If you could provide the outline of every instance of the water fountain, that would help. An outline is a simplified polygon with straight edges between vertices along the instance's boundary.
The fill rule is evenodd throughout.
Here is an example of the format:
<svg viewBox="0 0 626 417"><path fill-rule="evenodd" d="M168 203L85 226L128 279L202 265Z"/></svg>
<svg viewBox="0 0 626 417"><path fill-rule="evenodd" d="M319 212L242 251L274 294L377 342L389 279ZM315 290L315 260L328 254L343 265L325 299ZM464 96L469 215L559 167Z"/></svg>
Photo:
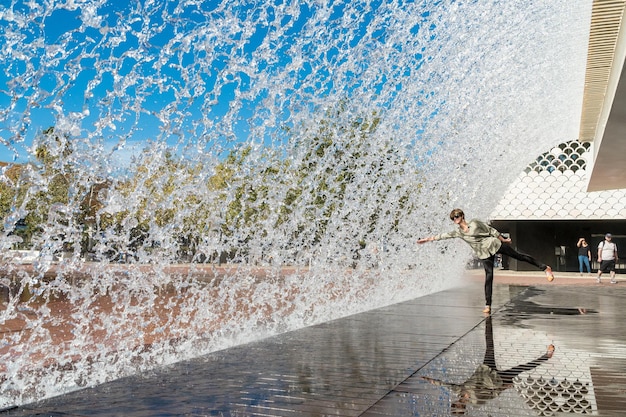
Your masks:
<svg viewBox="0 0 626 417"><path fill-rule="evenodd" d="M1 282L5 290L0 319L2 325L0 407L22 404L261 337L421 295L455 284L467 258L462 245L414 247L415 238L449 226L445 218L451 208L462 205L471 216L486 217L510 181L536 155L550 146L576 137L585 62L586 26L591 2L547 1L416 2L394 1L147 1L80 0L41 2L15 0L1 6L0 149L22 165L3 167L3 252L23 246L36 250L32 266L3 260Z"/></svg>

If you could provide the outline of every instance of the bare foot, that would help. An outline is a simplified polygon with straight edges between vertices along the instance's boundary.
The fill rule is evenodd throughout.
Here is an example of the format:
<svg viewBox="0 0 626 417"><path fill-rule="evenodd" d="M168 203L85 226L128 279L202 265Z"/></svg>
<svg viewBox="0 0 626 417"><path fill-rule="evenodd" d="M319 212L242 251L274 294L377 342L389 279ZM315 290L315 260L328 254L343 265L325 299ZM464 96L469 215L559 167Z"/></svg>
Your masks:
<svg viewBox="0 0 626 417"><path fill-rule="evenodd" d="M549 266L547 266L547 267L545 270L546 276L548 281L551 282L553 281L555 277L554 276L552 270L553 269Z"/></svg>

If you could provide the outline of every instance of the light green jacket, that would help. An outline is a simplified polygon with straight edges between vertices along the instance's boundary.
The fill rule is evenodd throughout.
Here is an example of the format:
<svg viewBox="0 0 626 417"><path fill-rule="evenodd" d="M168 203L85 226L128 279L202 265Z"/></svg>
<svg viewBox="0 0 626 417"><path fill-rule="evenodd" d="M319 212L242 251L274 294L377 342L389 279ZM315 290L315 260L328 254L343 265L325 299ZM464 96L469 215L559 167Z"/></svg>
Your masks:
<svg viewBox="0 0 626 417"><path fill-rule="evenodd" d="M464 232L459 228L456 230L434 236L434 240L439 240L455 238L460 238L470 245L476 256L480 259L486 259L495 254L500 248L502 244L499 238L500 234L496 229L476 219L473 219L468 222L469 232Z"/></svg>

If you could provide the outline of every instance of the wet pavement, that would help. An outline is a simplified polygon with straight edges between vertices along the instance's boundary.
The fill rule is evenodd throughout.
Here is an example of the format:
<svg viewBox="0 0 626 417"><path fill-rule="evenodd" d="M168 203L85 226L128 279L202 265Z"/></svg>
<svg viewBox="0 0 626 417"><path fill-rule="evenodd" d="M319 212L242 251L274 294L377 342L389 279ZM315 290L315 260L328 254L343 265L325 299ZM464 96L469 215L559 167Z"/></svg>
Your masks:
<svg viewBox="0 0 626 417"><path fill-rule="evenodd" d="M469 278L469 285L299 330L180 363L142 375L123 379L5 412L1 416L324 416L435 416L458 415L503 416L625 415L626 405L626 283L594 285L580 279L579 285L512 285L502 278L493 290L495 303L491 317L482 314L482 282Z"/></svg>

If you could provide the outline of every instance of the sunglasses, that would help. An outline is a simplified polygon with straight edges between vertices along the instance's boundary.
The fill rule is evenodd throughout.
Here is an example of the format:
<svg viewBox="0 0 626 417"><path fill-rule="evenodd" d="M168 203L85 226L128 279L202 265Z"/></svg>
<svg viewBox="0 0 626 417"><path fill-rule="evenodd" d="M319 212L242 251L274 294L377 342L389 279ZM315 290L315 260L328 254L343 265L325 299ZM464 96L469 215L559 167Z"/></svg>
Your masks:
<svg viewBox="0 0 626 417"><path fill-rule="evenodd" d="M463 217L461 216L463 215L458 214L454 215L451 219L454 219L452 220L459 218Z"/></svg>

